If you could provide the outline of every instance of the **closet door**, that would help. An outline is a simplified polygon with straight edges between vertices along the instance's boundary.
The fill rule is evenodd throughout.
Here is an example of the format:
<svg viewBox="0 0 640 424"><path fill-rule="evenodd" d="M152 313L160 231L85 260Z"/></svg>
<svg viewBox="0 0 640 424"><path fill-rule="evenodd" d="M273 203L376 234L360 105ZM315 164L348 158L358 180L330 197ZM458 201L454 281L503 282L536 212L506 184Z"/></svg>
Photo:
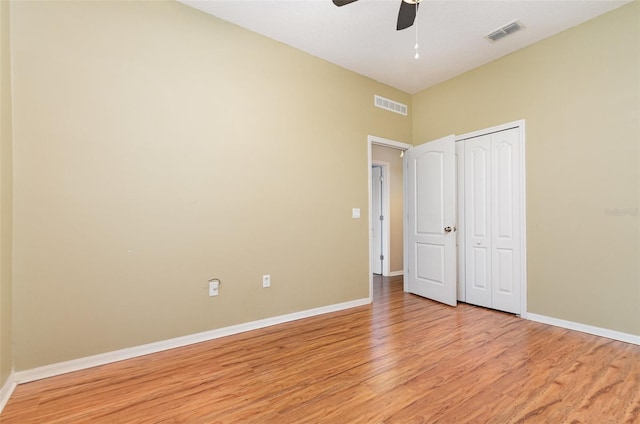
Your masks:
<svg viewBox="0 0 640 424"><path fill-rule="evenodd" d="M466 302L487 307L492 307L491 281L492 277L491 260L491 188L490 184L491 172L491 135L487 135L464 140L465 146L465 222Z"/></svg>
<svg viewBox="0 0 640 424"><path fill-rule="evenodd" d="M492 308L513 313L520 313L521 305L520 256L520 211L520 181L521 175L520 160L519 128L507 130L491 134L491 271Z"/></svg>
<svg viewBox="0 0 640 424"><path fill-rule="evenodd" d="M513 313L521 313L521 233L521 195L520 188L521 184L520 143L519 128L514 128L464 140L464 174L465 252L466 302Z"/></svg>

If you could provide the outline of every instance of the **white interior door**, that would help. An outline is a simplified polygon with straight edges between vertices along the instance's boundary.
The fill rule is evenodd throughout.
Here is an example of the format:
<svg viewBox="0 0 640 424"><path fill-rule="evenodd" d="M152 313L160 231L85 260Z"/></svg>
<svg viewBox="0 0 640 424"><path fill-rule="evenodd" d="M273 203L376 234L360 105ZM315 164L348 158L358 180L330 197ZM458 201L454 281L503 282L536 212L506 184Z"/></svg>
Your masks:
<svg viewBox="0 0 640 424"><path fill-rule="evenodd" d="M372 189L372 208L371 212L372 234L372 250L371 255L372 272L375 274L382 274L382 262L381 258L382 254L382 227L380 218L382 215L382 168L379 166L373 166L372 169L371 179Z"/></svg>
<svg viewBox="0 0 640 424"><path fill-rule="evenodd" d="M406 196L407 226L407 288L409 292L454 306L457 304L456 281L456 246L455 223L456 211L455 136L448 136L410 149L405 152L407 172L406 176L407 186Z"/></svg>

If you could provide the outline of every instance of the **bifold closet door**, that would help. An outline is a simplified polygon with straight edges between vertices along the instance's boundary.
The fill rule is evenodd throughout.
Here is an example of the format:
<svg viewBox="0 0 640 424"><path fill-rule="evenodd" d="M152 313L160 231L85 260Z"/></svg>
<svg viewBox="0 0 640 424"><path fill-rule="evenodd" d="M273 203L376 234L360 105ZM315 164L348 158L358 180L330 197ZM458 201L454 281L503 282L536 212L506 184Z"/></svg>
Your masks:
<svg viewBox="0 0 640 424"><path fill-rule="evenodd" d="M520 174L519 129L515 128L465 140L465 229L466 299L469 303L514 313L520 313L520 237Z"/></svg>

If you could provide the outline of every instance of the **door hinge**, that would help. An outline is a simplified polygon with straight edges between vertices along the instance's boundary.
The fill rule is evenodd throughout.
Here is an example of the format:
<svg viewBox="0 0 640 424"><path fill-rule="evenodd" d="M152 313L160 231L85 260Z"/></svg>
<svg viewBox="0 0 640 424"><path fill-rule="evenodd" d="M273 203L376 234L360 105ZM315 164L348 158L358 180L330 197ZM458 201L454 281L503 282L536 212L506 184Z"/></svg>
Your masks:
<svg viewBox="0 0 640 424"><path fill-rule="evenodd" d="M380 218L381 222L382 221L384 220L384 216L381 215Z"/></svg>
<svg viewBox="0 0 640 424"><path fill-rule="evenodd" d="M381 261L384 260L384 256L382 255L380 255L380 259Z"/></svg>

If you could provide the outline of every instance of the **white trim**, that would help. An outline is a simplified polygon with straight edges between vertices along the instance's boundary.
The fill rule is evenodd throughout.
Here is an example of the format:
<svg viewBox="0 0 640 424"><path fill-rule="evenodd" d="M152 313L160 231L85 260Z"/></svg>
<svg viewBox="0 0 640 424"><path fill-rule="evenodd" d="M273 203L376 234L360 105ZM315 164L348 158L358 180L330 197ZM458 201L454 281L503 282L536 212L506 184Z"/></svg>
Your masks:
<svg viewBox="0 0 640 424"><path fill-rule="evenodd" d="M528 313L526 319L537 322L577 331L594 335L620 341L637 345L640 345L640 336L588 325L584 324L536 314Z"/></svg>
<svg viewBox="0 0 640 424"><path fill-rule="evenodd" d="M404 271L402 270L398 270L400 271L393 271L388 273L388 276L391 277L400 276L404 275Z"/></svg>
<svg viewBox="0 0 640 424"><path fill-rule="evenodd" d="M373 265L371 259L373 246L372 245L372 236L371 232L372 224L371 218L372 200L372 186L371 182L372 176L372 147L373 143L372 136L368 136L367 143L367 182L368 204L369 209L367 230L368 236L368 267L369 289L369 298L372 303L373 296Z"/></svg>
<svg viewBox="0 0 640 424"><path fill-rule="evenodd" d="M407 153L403 157L403 215L402 219L403 225L403 270L407 270L407 274L404 274L403 283L403 291L408 294L409 290L408 283L409 278L408 274L410 273L408 254L408 239L409 237L408 232L407 201L409 193L408 190L408 180L407 169L408 171Z"/></svg>
<svg viewBox="0 0 640 424"><path fill-rule="evenodd" d="M11 372L4 384L0 389L0 413L1 413L9 400L11 396L17 385L14 372Z"/></svg>
<svg viewBox="0 0 640 424"><path fill-rule="evenodd" d="M410 144L396 141L380 137L369 135L368 138L368 143L373 144L394 148L402 150L406 150L414 146Z"/></svg>
<svg viewBox="0 0 640 424"><path fill-rule="evenodd" d="M526 188L526 177L527 173L526 166L526 132L525 119L513 122L519 127L520 143L520 156L521 176L520 180L521 218L521 244L520 248L521 256L521 279L522 283L521 292L521 317L527 320L527 295L528 291L527 270L527 223L526 219L527 215L526 201L527 197Z"/></svg>
<svg viewBox="0 0 640 424"><path fill-rule="evenodd" d="M371 209L372 202L371 183L372 151L372 145L374 144L399 149L405 151L413 146L411 144L405 143L370 135L367 136L367 170L368 174L367 183L369 212ZM372 303L373 289L373 279L371 258L371 254L369 253L369 299ZM405 177L405 172L404 159L403 162L403 192L405 189L406 184ZM369 246L369 252L373 251L372 250L370 229L369 232L368 242ZM368 229L372 227L371 216L371 212L368 215ZM406 268L406 260L405 262L405 270Z"/></svg>
<svg viewBox="0 0 640 424"><path fill-rule="evenodd" d="M157 342L119 350L35 368L15 373L15 383L20 384L115 362L202 342L292 321L347 309L370 304L372 299L364 298L338 304L331 305L245 323Z"/></svg>

